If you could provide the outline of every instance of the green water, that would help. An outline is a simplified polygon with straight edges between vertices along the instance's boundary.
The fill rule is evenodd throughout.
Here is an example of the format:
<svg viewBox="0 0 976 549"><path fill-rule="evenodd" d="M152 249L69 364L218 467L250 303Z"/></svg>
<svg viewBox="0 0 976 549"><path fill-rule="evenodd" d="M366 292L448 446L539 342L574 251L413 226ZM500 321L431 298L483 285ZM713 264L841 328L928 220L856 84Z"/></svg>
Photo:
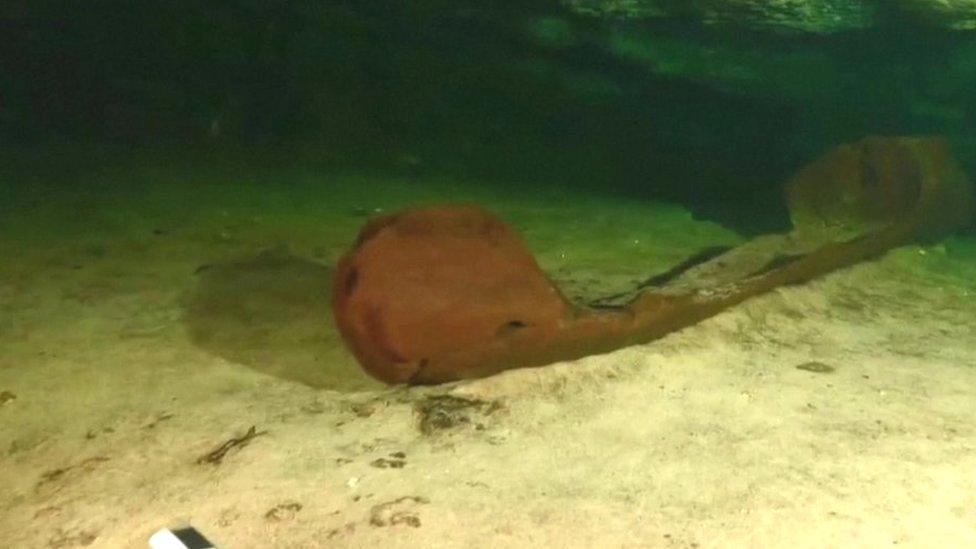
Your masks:
<svg viewBox="0 0 976 549"><path fill-rule="evenodd" d="M976 225L934 242L909 246L806 286L786 288L665 341L559 369L461 386L459 396L384 386L366 375L340 341L330 310L331 274L369 218L412 206L458 202L484 205L516 230L554 283L578 304L623 293L711 246L734 246L790 226L782 186L796 170L833 147L871 135L942 135L971 178L976 172L976 15L964 3L821 1L774 3L583 0L506 2L177 2L0 7L5 52L0 54L0 463L0 546L143 546L150 530L181 516L239 546L308 546L336 536L338 546L469 546L536 537L540 547L574 529L575 520L545 522L583 501L612 506L614 521L594 513L592 546L651 517L664 526L646 546L698 546L699 524L713 520L700 546L720 543L729 531L761 531L784 516L814 533L804 539L842 546L866 524L911 538L891 522L918 492L949 485L962 495L945 516L972 519L965 449L972 446L973 338L976 301ZM433 502L420 527L379 528L369 515L386 502ZM270 431L216 470L199 469L198 455L252 426ZM459 402L444 438L430 438L428 396ZM499 526L480 515L526 509L537 499L540 510ZM946 536L916 516L911 528L958 547L973 538ZM376 476L394 455L404 477ZM295 527L268 509L309 517ZM469 532L463 543L438 532Z"/></svg>
<svg viewBox="0 0 976 549"><path fill-rule="evenodd" d="M122 10L43 7L10 14L11 38L19 47L3 77L8 92L2 127L0 226L7 250L5 296L25 300L32 284L67 284L51 290L74 299L118 297L158 284L170 284L195 341L217 337L215 355L259 368L284 352L305 355L265 369L312 385L338 386L359 376L333 336L316 330L328 306L300 308L302 291L327 293L329 271L369 217L410 206L448 202L476 202L500 214L523 236L545 270L578 302L619 293L706 247L736 245L749 237L790 227L781 190L790 173L831 147L872 134L941 134L951 141L956 158L967 168L976 167L974 37L964 30L965 13L937 20L902 11L834 5L825 11L725 12L721 21L708 19L697 7L661 7L657 17L640 17L639 2L603 18L609 2L528 3L486 8L460 3L199 6L184 2ZM970 228L938 248L948 277L972 261ZM270 249L283 253L280 276L293 276L296 289L278 305L292 312L275 312L274 269L257 260ZM288 338L273 346L259 331L289 332L281 317L308 315L310 348ZM273 294L265 304L227 302L238 285ZM214 322L247 322L248 307L262 310L249 333ZM190 318L208 308L221 320ZM192 275L202 266L217 266L203 276ZM244 351L234 349L234 341L251 341ZM347 362L335 374L329 365Z"/></svg>

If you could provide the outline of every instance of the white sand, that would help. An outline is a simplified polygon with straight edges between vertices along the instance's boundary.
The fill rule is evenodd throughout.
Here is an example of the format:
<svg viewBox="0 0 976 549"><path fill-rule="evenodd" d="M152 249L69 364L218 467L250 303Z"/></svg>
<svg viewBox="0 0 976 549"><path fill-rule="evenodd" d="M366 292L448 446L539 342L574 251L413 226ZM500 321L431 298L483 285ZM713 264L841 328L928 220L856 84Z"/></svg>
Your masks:
<svg viewBox="0 0 976 549"><path fill-rule="evenodd" d="M703 246L738 242L737 237L675 208L550 190L510 195L471 185L290 174L288 184L148 172L79 183L71 194L33 187L33 205L0 212L0 390L13 395L0 408L0 547L142 547L155 529L189 522L223 548L351 547L976 547L976 269L972 241L903 249L804 286L779 290L652 344L540 369L513 371L485 380L421 389L385 388L364 377L338 343L325 310L304 306L294 296L322 289L300 264L282 275L292 290L273 296L274 268L250 270L231 282L255 295L208 300L206 264L254 258L260 250L286 243L294 256L328 266L344 251L364 219L354 209L389 208L420 201L465 199L482 201L509 219L570 294L593 296L621 290ZM418 406L443 393L484 402L458 413L466 423L422 434ZM228 452L218 466L196 460L253 426L265 433ZM810 360L834 366L833 374L795 369Z"/></svg>

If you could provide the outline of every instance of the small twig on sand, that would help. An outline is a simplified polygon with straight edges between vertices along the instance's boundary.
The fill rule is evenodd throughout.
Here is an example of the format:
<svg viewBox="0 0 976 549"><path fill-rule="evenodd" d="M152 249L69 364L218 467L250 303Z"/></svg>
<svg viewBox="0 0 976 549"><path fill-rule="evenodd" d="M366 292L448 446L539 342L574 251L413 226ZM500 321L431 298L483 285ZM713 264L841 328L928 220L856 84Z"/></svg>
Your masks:
<svg viewBox="0 0 976 549"><path fill-rule="evenodd" d="M207 463L215 465L219 465L228 452L234 448L246 446L253 439L259 436L267 434L267 431L257 431L255 426L252 425L243 436L231 438L223 443L210 452L197 459L197 464L203 464Z"/></svg>

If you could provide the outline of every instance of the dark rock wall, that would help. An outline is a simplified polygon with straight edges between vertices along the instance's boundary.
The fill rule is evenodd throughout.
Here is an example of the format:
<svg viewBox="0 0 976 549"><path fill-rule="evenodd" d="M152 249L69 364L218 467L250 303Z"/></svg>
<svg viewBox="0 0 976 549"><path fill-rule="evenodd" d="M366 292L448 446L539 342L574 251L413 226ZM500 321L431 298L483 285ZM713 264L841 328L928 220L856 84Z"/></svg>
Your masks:
<svg viewBox="0 0 976 549"><path fill-rule="evenodd" d="M0 27L7 44L0 56L0 138L10 145L62 140L127 144L300 149L331 161L374 164L410 171L425 170L459 176L556 181L696 203L706 212L711 204L743 203L766 209L779 201L775 189L794 168L832 145L873 133L938 133L950 135L966 165L973 167L976 150L976 33L969 33L966 3L900 0L883 4L840 0L781 1L547 0L484 2L433 0L414 2L336 0L313 3L173 1L153 3L40 3L0 9Z"/></svg>

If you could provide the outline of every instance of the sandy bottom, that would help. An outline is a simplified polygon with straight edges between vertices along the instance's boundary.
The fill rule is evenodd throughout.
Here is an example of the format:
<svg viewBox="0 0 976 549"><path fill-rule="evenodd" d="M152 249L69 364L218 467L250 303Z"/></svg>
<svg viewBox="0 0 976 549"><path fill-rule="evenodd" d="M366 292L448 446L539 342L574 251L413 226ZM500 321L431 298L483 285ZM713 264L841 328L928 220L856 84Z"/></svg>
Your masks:
<svg viewBox="0 0 976 549"><path fill-rule="evenodd" d="M482 380L422 389L386 388L365 377L340 345L327 311L330 269L370 212L419 203L468 200L486 204L511 222L570 296L591 297L618 292L708 245L735 244L739 236L673 206L553 189L520 189L452 182L287 172L272 178L146 169L81 175L69 185L38 180L8 189L0 213L0 543L3 547L142 547L157 528L190 524L225 548L389 547L976 547L976 242L959 237L937 245L905 248L801 287L779 290L652 344L543 368L515 371Z"/></svg>

